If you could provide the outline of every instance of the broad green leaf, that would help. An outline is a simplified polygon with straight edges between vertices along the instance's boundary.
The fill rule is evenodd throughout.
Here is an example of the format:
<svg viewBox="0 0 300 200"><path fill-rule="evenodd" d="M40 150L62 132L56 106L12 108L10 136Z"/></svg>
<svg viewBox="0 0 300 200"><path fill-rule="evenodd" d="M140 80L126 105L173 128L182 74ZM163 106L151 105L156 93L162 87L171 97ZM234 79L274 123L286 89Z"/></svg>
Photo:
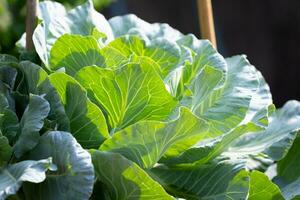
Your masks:
<svg viewBox="0 0 300 200"><path fill-rule="evenodd" d="M260 72L256 70L256 73L258 77L259 83L259 84L258 88L256 92L252 97L251 101L250 102L249 109L243 121L247 123L247 122L251 121L260 126L265 127L267 126L269 122L268 120L269 114L271 114L275 108L274 107L272 100L272 96L270 92L270 89L268 85Z"/></svg>
<svg viewBox="0 0 300 200"><path fill-rule="evenodd" d="M229 148L233 141L245 133L254 132L261 130L259 127L252 123L246 123L248 124L241 125L237 127L229 132L221 136L210 141L207 140L203 142L200 141L199 143L195 145L191 148L174 157L165 157L159 161L168 165L178 165L195 166L204 164L210 161L220 155Z"/></svg>
<svg viewBox="0 0 300 200"><path fill-rule="evenodd" d="M265 200L284 200L284 199L278 186L271 182L267 176L263 173L258 171L254 171L250 173L250 190L248 200L256 200L260 199Z"/></svg>
<svg viewBox="0 0 300 200"><path fill-rule="evenodd" d="M177 44L181 46L191 50L193 53L193 62L185 66L182 76L181 84L188 85L193 79L203 68L204 67L208 65L222 72L226 75L227 73L227 65L225 59L219 54L208 40L198 40L194 35L190 34L185 36L184 36L177 40ZM219 83L219 87L223 85L226 77L224 77L224 79Z"/></svg>
<svg viewBox="0 0 300 200"><path fill-rule="evenodd" d="M65 68L67 74L74 75L82 68L86 66L93 66L91 65L103 66L103 58L100 52L100 47L97 42L95 38L91 36L87 36L75 35L66 34L57 39L57 40L53 46L50 53L50 66L52 70L57 70L61 68Z"/></svg>
<svg viewBox="0 0 300 200"><path fill-rule="evenodd" d="M206 134L208 127L206 122L196 117L187 109L182 109L177 119L169 122L147 121L138 122L114 134L113 137L107 140L101 145L100 149L104 151L110 151L119 153L138 164L141 168L152 168L165 153L169 156L176 155L185 150L198 141L210 136Z"/></svg>
<svg viewBox="0 0 300 200"><path fill-rule="evenodd" d="M300 132L298 132L298 136L293 143L291 148L289 150L285 157L278 162L277 165L277 175L286 183L291 183L291 182L296 180L296 179L300 178L300 161L299 157L300 153Z"/></svg>
<svg viewBox="0 0 300 200"><path fill-rule="evenodd" d="M204 101L197 102L193 102L192 107L198 108L193 112L197 115L207 120L211 125L211 132L218 136L229 131L236 126L241 123L245 116L247 112L251 99L258 87L258 81L255 69L253 66L251 66L244 56L236 56L226 60L228 65L228 76L224 86L218 89L214 89L205 99Z"/></svg>
<svg viewBox="0 0 300 200"><path fill-rule="evenodd" d="M0 198L1 200L5 200L6 198L7 197L16 193L25 181L35 183L39 183L45 180L46 176L45 173L48 169L53 170L55 169L52 163L52 161L50 157L49 159L45 159L36 161L29 160L23 161L7 166L7 168L0 168Z"/></svg>
<svg viewBox="0 0 300 200"><path fill-rule="evenodd" d="M261 153L263 153L267 155L271 158L276 161L280 160L286 155L288 151L291 147L293 142L300 127L300 103L296 101L289 101L282 108L278 110L270 117L270 121L269 125L266 130L258 133L250 134L246 135L233 144L230 150L231 153L237 152L241 155L255 155Z"/></svg>
<svg viewBox="0 0 300 200"><path fill-rule="evenodd" d="M249 177L248 173L243 168L244 163L239 163L223 160L225 161L216 161L202 166L197 168L169 168L165 166L161 166L151 169L151 176L164 186L169 193L177 197L188 199L214 200L215 199L246 199L248 195L249 185Z"/></svg>
<svg viewBox="0 0 300 200"><path fill-rule="evenodd" d="M50 108L49 104L43 97L35 95L30 95L30 98L29 103L24 113L20 122L20 133L18 137L18 139L15 145L14 146L14 152L15 156L19 158L20 157L25 153L34 148L37 144L39 140L40 136L39 132L41 128L42 128L44 123L44 119L47 117L50 110Z"/></svg>
<svg viewBox="0 0 300 200"><path fill-rule="evenodd" d="M31 159L38 160L44 157L53 157L53 162L58 168L56 172L47 174L45 181L39 184L33 184L27 183L23 185L26 199L47 200L64 200L68 199L77 200L88 200L92 192L94 181L94 172L90 154L81 147L76 141L71 134L66 132L54 131L44 134L41 138L38 145L29 153L28 158Z"/></svg>
<svg viewBox="0 0 300 200"><path fill-rule="evenodd" d="M127 200L143 199L147 200L160 199L168 200L169 199L174 199L164 191L163 187L155 181L142 169L138 165L131 161L121 156L120 154L108 152L94 151L92 154L92 158L95 169L96 176L98 181L102 182L104 186L108 191L109 199L120 200L126 199Z"/></svg>
<svg viewBox="0 0 300 200"><path fill-rule="evenodd" d="M87 98L87 93L83 87L74 79L66 74L60 73L55 73L48 76L52 84L56 89L60 96L61 101L64 104L65 110L70 122L71 133L82 146L87 149L92 148L98 148L105 139L109 137L109 135L106 124L106 121L100 109L93 103Z"/></svg>
<svg viewBox="0 0 300 200"><path fill-rule="evenodd" d="M121 68L115 70L105 69L97 67L85 67L79 71L76 77L80 84L87 89L89 97L102 108L104 113L108 116L109 129L121 129L142 120L164 120L170 113L173 109L176 103L166 90L164 84L159 76L148 63L144 62L143 64L129 64Z"/></svg>
<svg viewBox="0 0 300 200"><path fill-rule="evenodd" d="M69 125L69 121L67 117L63 106L61 102L60 103L60 98L57 92L50 82L47 73L39 66L27 61L24 61L19 64L19 66L22 71L24 77L23 80L23 84L25 85L27 92L26 95L28 95L27 93L30 93L42 96L46 100L47 100L50 106L50 111L47 119L55 123L53 129L64 131L69 131L70 129Z"/></svg>
<svg viewBox="0 0 300 200"><path fill-rule="evenodd" d="M112 17L109 21L110 25L111 25L114 36L117 37L123 36L128 34L133 35L138 35L143 38L147 40L151 40L159 38L162 39L167 39L171 41L175 41L179 39L182 35L180 32L174 29L167 24L163 24L157 23L151 24L143 20L132 14L128 14L128 15Z"/></svg>
<svg viewBox="0 0 300 200"><path fill-rule="evenodd" d="M195 113L202 113L204 112L200 109L204 109L204 107L200 105L206 101L210 93L214 92L213 90L216 88L219 83L223 78L223 74L221 71L217 70L214 68L207 65L203 69L198 75L196 75L188 87L187 91L184 93L186 93L182 100L182 104L188 106L186 107L190 107L190 110Z"/></svg>
<svg viewBox="0 0 300 200"><path fill-rule="evenodd" d="M87 35L91 35L94 28L96 28L107 36L109 42L113 38L113 34L110 26L104 17L93 8L92 0L89 0L84 4L73 9L74 10L66 11L63 6L57 3L49 1L46 1L39 4L39 11L38 18L42 21L35 30L33 36L33 40L35 48L41 59L46 66L49 66L49 62L50 51L53 45L58 38L64 34L68 33L71 34Z"/></svg>
<svg viewBox="0 0 300 200"><path fill-rule="evenodd" d="M146 45L144 41L139 38L140 37L127 35L116 39L110 43L101 50L102 54L105 58L105 63L107 67L118 66L131 60L135 60L141 57L146 57L150 58L158 65L159 65L162 76L166 76L170 71L178 65L180 58L180 48L176 43L168 41L169 40L159 39L153 40L150 44Z"/></svg>

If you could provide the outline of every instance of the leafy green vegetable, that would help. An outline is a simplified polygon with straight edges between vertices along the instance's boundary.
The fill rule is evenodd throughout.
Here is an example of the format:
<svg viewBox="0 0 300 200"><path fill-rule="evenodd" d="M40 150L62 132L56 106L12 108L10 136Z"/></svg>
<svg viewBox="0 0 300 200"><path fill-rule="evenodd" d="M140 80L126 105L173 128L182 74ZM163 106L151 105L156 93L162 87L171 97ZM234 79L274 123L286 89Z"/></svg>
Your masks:
<svg viewBox="0 0 300 200"><path fill-rule="evenodd" d="M232 199L267 200L296 199L300 197L299 184L300 176L298 159L299 155L300 105L299 101L290 101L277 111L273 104L270 89L260 72L242 55L225 58L216 51L208 41L198 39L191 34L185 35L165 24L150 24L133 15L117 16L108 21L93 9L91 1L70 11L66 11L62 5L48 1L40 3L39 23L33 37L36 49L46 70L39 66L27 61L19 62L16 58L6 55L0 55L0 177L11 173L16 181L0 187L0 199L12 195L18 199L58 200L72 199L76 200L149 199ZM38 168L38 181L35 176L29 178L22 163L28 163L32 166L49 158L53 158L51 162ZM11 170L16 166L17 171L24 172L16 176Z"/></svg>

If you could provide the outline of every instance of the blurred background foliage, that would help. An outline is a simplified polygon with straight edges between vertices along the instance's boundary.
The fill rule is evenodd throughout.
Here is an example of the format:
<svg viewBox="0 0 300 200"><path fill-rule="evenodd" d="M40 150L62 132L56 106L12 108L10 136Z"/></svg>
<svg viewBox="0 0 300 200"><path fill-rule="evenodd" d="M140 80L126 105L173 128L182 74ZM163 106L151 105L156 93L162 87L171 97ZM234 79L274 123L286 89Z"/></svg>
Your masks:
<svg viewBox="0 0 300 200"><path fill-rule="evenodd" d="M3 53L17 55L17 49L15 48L15 44L25 30L26 3L26 0L0 0L0 53ZM112 2L116 0L93 0L95 8L99 11L108 6ZM84 3L87 0L55 0L58 2L62 3L67 7L71 8L77 5Z"/></svg>

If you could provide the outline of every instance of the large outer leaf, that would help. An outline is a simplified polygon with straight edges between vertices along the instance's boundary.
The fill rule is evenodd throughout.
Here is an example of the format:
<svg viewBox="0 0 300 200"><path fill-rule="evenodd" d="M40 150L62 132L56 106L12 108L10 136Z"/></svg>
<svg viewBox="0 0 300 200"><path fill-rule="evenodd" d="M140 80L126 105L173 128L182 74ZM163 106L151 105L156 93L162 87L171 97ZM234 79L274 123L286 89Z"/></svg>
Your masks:
<svg viewBox="0 0 300 200"><path fill-rule="evenodd" d="M34 32L33 39L36 50L44 64L47 66L49 65L49 58L50 50L57 39L62 35L66 33L74 34L87 35L91 35L94 27L95 27L107 36L108 40L112 40L113 36L110 26L106 20L101 14L94 10L93 5L91 0L88 1L88 2L71 10L67 12L62 5L48 1L43 2L39 4L39 19L43 20L37 27Z"/></svg>
<svg viewBox="0 0 300 200"><path fill-rule="evenodd" d="M259 127L252 123L249 123L238 126L229 132L213 140L209 141L201 142L189 149L183 152L177 156L167 158L165 157L159 161L168 165L178 165L195 166L204 164L210 161L220 155L229 148L233 141L245 133L254 132L261 130Z"/></svg>
<svg viewBox="0 0 300 200"><path fill-rule="evenodd" d="M41 128L42 128L44 123L44 119L47 117L50 110L50 108L49 104L43 97L35 95L30 95L30 98L29 103L24 113L20 122L20 134L18 139L15 145L14 146L14 152L15 156L19 158L20 157L25 153L34 148L37 144L39 140L40 136L39 132Z"/></svg>
<svg viewBox="0 0 300 200"><path fill-rule="evenodd" d="M228 76L224 86L222 88L213 90L209 95L204 101L197 102L193 102L192 107L197 107L197 110L194 111L195 114L207 120L211 123L211 132L217 136L227 132L238 125L244 118L248 109L252 96L258 88L258 80L255 68L251 66L244 56L236 56L226 60L228 65Z"/></svg>
<svg viewBox="0 0 300 200"><path fill-rule="evenodd" d="M166 90L164 84L157 73L152 68L150 64L145 62L142 64L129 64L121 68L114 70L104 69L97 67L86 67L79 71L77 75L77 79L88 91L89 97L100 106L108 117L108 121L110 128L123 128L141 120L163 120L170 114L176 103Z"/></svg>
<svg viewBox="0 0 300 200"><path fill-rule="evenodd" d="M250 190L248 200L284 200L284 199L278 186L271 182L265 174L261 172L257 171L254 171L250 173Z"/></svg>
<svg viewBox="0 0 300 200"><path fill-rule="evenodd" d="M52 70L56 70L63 67L65 68L67 74L74 75L79 71L82 67L95 65L99 66L103 66L103 58L100 52L100 47L97 42L95 38L91 36L87 36L75 35L66 34L57 39L57 40L53 46L50 53L50 62Z"/></svg>
<svg viewBox="0 0 300 200"><path fill-rule="evenodd" d="M271 95L269 86L268 85L262 75L259 71L256 71L257 77L258 75L259 84L258 88L252 98L250 102L249 108L245 117L243 121L245 123L249 123L247 122L252 121L254 123L263 127L267 126L269 122L268 120L269 114L271 114L275 108L274 107L272 99L272 95Z"/></svg>
<svg viewBox="0 0 300 200"><path fill-rule="evenodd" d="M258 133L247 135L239 140L234 144L232 146L229 153L233 154L237 154L240 156L252 154L253 155L261 153L264 153L274 160L277 161L281 159L286 155L288 150L291 147L296 135L300 128L300 103L296 101L289 101L280 109L274 113L270 120L270 124L266 130Z"/></svg>
<svg viewBox="0 0 300 200"><path fill-rule="evenodd" d="M28 91L26 92L30 93L43 96L47 100L50 105L50 111L47 119L53 122L56 126L52 129L57 129L63 131L69 131L70 129L69 125L69 121L67 117L63 106L61 102L60 103L60 98L57 92L50 82L47 73L39 66L27 61L24 61L19 64L20 70L21 68L23 75L24 73L23 83ZM29 94L24 94L27 95Z"/></svg>
<svg viewBox="0 0 300 200"><path fill-rule="evenodd" d="M123 157L119 154L115 153L107 152L94 151L92 157L93 162L98 180L102 182L107 190L110 197L110 199L119 200L128 200L143 199L147 200L160 199L167 200L169 199L174 199L166 193L162 187L155 181L144 171L137 165L133 162Z"/></svg>
<svg viewBox="0 0 300 200"><path fill-rule="evenodd" d="M162 184L166 189L169 192L177 197L196 200L197 199L205 200L224 199L246 199L248 194L249 186L249 177L247 172L243 168L244 163L235 163L227 161L222 161L218 162L214 162L197 168L192 169L178 168L169 168L162 166L151 169L151 173L152 177Z"/></svg>
<svg viewBox="0 0 300 200"><path fill-rule="evenodd" d="M92 148L98 148L105 139L109 137L109 135L106 124L106 121L100 109L93 103L87 98L87 94L84 88L82 88L78 82L74 79L66 74L60 73L54 73L49 76L50 81L56 89L60 96L60 98L65 107L65 110L70 122L71 133L82 146L87 149Z"/></svg>
<svg viewBox="0 0 300 200"><path fill-rule="evenodd" d="M39 183L45 180L46 177L45 172L49 169L54 169L52 165L52 161L50 158L44 160L34 161L28 160L24 161L11 165L10 164L7 168L1 169L0 170L0 200L4 200L10 195L12 195L16 193L21 186L23 182L27 181L25 182Z"/></svg>
<svg viewBox="0 0 300 200"><path fill-rule="evenodd" d="M24 190L26 199L47 200L65 200L69 199L76 200L88 200L92 192L94 180L94 172L90 155L80 146L72 136L72 135L66 132L53 131L43 135L40 140L39 144L32 150L28 156L28 158L38 160L43 157L47 157L51 156L53 159L53 163L57 165L58 169L55 173L47 174L47 177L45 181L39 184L34 184L26 183L24 186Z"/></svg>
<svg viewBox="0 0 300 200"><path fill-rule="evenodd" d="M141 168L150 168L154 166L164 153L167 153L167 156L173 156L185 150L198 141L207 137L206 132L208 128L206 122L192 115L188 109L182 109L180 114L176 120L169 122L145 121L134 124L114 134L113 137L105 141L101 146L101 150L117 152L123 155L129 159L137 163Z"/></svg>
<svg viewBox="0 0 300 200"><path fill-rule="evenodd" d="M142 37L144 38L142 39L150 40L154 39L161 38L167 39L171 41L175 41L179 39L182 35L180 32L174 29L167 24L162 24L158 23L150 24L147 22L143 20L132 14L128 14L128 15L121 16L117 16L110 19L109 22L111 26L115 37L118 37L129 34L134 35L138 35Z"/></svg>

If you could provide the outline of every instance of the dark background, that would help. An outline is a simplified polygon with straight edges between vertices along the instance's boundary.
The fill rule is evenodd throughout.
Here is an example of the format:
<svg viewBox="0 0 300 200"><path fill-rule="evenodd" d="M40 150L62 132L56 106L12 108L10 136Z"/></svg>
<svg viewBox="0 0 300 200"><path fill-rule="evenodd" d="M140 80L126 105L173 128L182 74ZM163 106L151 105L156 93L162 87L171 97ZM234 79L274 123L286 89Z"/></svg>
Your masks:
<svg viewBox="0 0 300 200"><path fill-rule="evenodd" d="M295 99L300 100L300 0L213 0L213 5L218 49L221 54L226 57L238 54L246 54L251 63L257 67L263 74L270 86L276 106L280 106L289 99ZM192 33L199 37L200 35L197 11L196 0L119 0L101 12L108 18L117 15L122 15L128 13L133 13L145 20L151 22L165 22L184 33Z"/></svg>

